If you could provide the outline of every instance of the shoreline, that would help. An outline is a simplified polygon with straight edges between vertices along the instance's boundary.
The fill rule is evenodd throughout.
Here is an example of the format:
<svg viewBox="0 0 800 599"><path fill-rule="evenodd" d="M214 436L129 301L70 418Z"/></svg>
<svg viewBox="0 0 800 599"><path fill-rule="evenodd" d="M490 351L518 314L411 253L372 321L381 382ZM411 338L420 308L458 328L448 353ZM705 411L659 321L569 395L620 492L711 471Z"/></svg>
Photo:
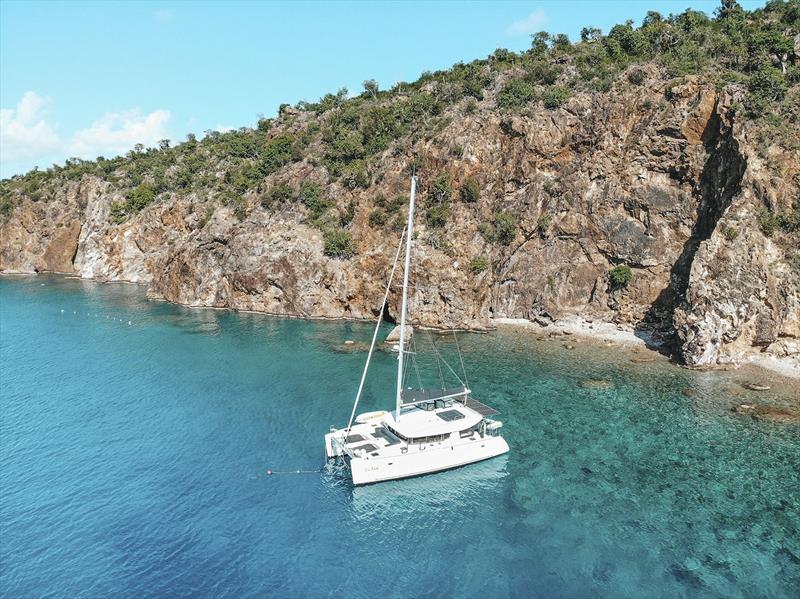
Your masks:
<svg viewBox="0 0 800 599"><path fill-rule="evenodd" d="M420 325L414 325L421 329L448 332L486 333L494 329L512 329L521 330L534 334L552 336L568 336L573 335L578 338L594 341L606 347L618 345L636 352L644 350L663 356L657 349L665 347L663 343L654 339L646 333L638 333L629 327L604 321L587 320L577 315L571 315L545 326L523 318L496 318L489 320L489 327L472 329L442 329ZM737 364L719 365L703 368L689 368L693 370L726 371L738 370L748 365L789 379L800 379L800 356L780 357L748 351ZM147 301L162 302L193 309L209 309L284 318L323 321L373 322L372 319L320 316L280 313L225 307L190 305L159 298L147 298ZM52 271L43 271L30 273L2 271L0 277L18 278L31 277L47 274L101 284L108 283L121 283L143 287L146 283L124 280L100 280L82 277L73 273L64 273Z"/></svg>
<svg viewBox="0 0 800 599"><path fill-rule="evenodd" d="M497 318L491 322L499 328L523 330L535 334L554 336L574 336L583 339L592 340L607 347L618 345L637 352L643 350L663 355L657 350L665 346L646 334L636 332L631 328L603 321L589 321L577 316L568 316L547 326L543 326L527 319L505 318ZM800 379L800 357L780 357L748 351L739 363L727 365L718 365L705 368L691 368L680 366L692 370L705 371L735 371L750 366L790 379Z"/></svg>

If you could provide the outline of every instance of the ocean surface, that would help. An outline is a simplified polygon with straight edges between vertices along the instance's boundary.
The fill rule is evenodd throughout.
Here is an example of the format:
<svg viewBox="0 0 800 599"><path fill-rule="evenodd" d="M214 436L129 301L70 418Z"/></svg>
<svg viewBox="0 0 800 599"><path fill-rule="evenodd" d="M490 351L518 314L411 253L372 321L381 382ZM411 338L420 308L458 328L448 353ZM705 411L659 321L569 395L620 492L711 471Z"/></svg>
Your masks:
<svg viewBox="0 0 800 599"><path fill-rule="evenodd" d="M751 400L778 406L797 405L797 389L784 383L765 393L742 389L743 372L693 373L662 361L632 364L628 353L571 340L576 349L521 333L462 334L459 340L475 397L501 409L512 451L507 456L450 472L353 489L338 468L324 465L323 434L348 418L372 330L368 323L315 322L183 307L146 301L143 288L124 284L98 284L55 276L0 278L0 597L532 597L555 598L800 597L800 425L757 422L730 412L733 405ZM377 352L362 407L364 411L391 406L396 356ZM450 363L459 364L452 336L441 336L435 342ZM587 378L608 381L583 387Z"/></svg>

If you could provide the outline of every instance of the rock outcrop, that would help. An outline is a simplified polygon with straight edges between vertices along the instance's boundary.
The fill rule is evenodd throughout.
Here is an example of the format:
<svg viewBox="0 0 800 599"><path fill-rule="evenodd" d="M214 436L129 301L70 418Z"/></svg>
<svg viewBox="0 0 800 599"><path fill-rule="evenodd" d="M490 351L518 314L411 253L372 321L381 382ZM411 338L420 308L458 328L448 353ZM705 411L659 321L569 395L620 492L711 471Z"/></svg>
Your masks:
<svg viewBox="0 0 800 599"><path fill-rule="evenodd" d="M403 139L378 156L370 166L371 185L364 189L331 178L320 162L306 157L267 176L262 187L318 180L341 211L352 205L355 255L346 259L326 257L322 232L309 221L307 209L297 202L264 209L258 193L247 194L240 209L210 200L199 192L167 194L118 225L111 216L112 203L124 199L111 182L87 175L60 188L55 197L36 201L25 199L0 225L0 270L7 272L60 271L102 281L126 280L148 285L148 296L192 306L208 306L310 317L374 318L383 310L392 319L399 313L399 289L393 289L386 307L377 305L399 237L398 227L378 225L370 218L378 197L391 198L407 194L410 166L416 160L421 187L410 310L414 324L439 327L491 328L493 318L518 318L547 322L572 314L625 325L673 345L687 364L701 366L740 361L751 350L786 356L800 352L800 261L794 239L769 239L758 223L764 207L789 209L800 194L800 151L764 145L755 123L738 119L739 90L733 85L718 91L713 84L693 75L671 83L650 66L642 86L616 85L608 93L578 93L560 108L510 115L497 111L490 96L468 110L465 100L450 107L444 124L433 138ZM473 203L453 199L447 226L433 229L423 218L432 201L426 191L435 175L448 172L456 190L469 178L477 180L481 196ZM479 230L499 212L513 213L518 227L509 245L491 243ZM621 263L631 267L632 279L626 286L613 285L608 270ZM285 127L302 128L304 115L292 115ZM476 258L485 258L486 268L471 267Z"/></svg>

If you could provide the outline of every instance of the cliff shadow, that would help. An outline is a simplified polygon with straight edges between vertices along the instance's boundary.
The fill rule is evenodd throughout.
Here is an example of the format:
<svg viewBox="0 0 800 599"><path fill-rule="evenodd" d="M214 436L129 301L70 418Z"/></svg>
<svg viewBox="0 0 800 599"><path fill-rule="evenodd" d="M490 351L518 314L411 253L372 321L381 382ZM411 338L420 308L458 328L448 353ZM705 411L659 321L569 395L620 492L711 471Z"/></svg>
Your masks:
<svg viewBox="0 0 800 599"><path fill-rule="evenodd" d="M675 361L682 361L680 354L681 341L674 326L674 312L686 299L692 265L701 243L710 238L728 207L741 190L741 183L747 164L746 157L740 152L738 143L734 138L730 127L723 127L716 109L703 134L704 144L709 155L705 163L696 189L701 198L696 210L696 218L690 236L683 245L681 253L671 268L669 283L659 294L642 319L635 326L635 334L651 348L671 357Z"/></svg>

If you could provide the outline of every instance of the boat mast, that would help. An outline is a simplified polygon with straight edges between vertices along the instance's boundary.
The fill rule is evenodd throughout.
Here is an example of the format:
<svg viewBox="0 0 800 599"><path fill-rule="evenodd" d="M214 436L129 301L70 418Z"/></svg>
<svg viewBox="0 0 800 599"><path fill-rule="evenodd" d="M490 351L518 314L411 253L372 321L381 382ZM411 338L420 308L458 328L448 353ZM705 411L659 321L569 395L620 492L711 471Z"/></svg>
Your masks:
<svg viewBox="0 0 800 599"><path fill-rule="evenodd" d="M399 421L402 399L402 395L405 345L407 309L408 286L410 266L411 244L413 236L413 225L415 198L417 179L412 175L408 218L408 222L406 230L406 245L404 263L404 270L402 298L399 349L396 395L396 413L395 420Z"/></svg>

